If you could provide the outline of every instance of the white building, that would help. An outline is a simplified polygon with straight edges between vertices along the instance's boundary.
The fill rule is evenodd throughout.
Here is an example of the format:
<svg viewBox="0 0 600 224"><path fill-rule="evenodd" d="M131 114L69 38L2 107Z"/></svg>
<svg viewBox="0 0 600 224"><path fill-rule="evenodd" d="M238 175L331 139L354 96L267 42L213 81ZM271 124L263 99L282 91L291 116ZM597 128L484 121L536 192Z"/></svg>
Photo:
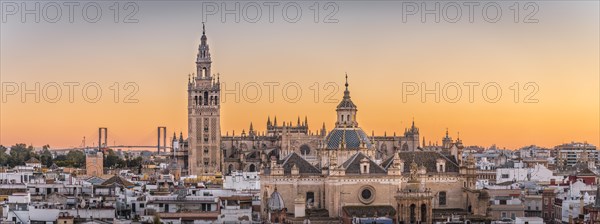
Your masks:
<svg viewBox="0 0 600 224"><path fill-rule="evenodd" d="M229 175L225 177L223 184L223 189L229 189L237 191L260 191L260 177L258 172L238 172L234 171Z"/></svg>
<svg viewBox="0 0 600 224"><path fill-rule="evenodd" d="M522 166L517 168L500 168L496 169L496 183L529 181L549 183L551 179L559 180L563 177L554 176L552 171L547 168L541 164L537 164L533 167L529 168L523 168Z"/></svg>
<svg viewBox="0 0 600 224"><path fill-rule="evenodd" d="M515 222L513 223L518 224L544 224L543 219L540 217L516 217Z"/></svg>

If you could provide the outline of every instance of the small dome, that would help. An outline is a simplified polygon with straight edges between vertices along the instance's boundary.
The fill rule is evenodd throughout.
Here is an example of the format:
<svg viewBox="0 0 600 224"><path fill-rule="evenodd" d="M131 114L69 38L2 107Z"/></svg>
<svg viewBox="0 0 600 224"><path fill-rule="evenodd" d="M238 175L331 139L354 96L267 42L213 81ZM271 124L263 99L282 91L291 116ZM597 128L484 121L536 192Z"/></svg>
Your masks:
<svg viewBox="0 0 600 224"><path fill-rule="evenodd" d="M279 211L284 209L285 207L285 205L282 197L279 193L275 187L275 190L271 195L268 201L268 209L271 211Z"/></svg>
<svg viewBox="0 0 600 224"><path fill-rule="evenodd" d="M357 107L350 98L349 95L348 97L344 97L342 101L338 104L337 109L356 109Z"/></svg>
<svg viewBox="0 0 600 224"><path fill-rule="evenodd" d="M339 149L340 147L346 149L350 149L371 148L372 144L369 139L366 133L360 128L335 128L327 135L326 140L326 149Z"/></svg>

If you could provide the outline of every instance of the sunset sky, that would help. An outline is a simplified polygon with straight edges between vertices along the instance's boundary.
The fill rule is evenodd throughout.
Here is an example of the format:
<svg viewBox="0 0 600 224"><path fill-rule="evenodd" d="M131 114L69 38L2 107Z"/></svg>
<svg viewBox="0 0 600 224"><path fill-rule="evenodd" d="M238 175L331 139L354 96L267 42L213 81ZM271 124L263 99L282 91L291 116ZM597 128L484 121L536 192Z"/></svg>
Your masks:
<svg viewBox="0 0 600 224"><path fill-rule="evenodd" d="M514 22L514 11L509 9L515 2L501 2L502 14L495 24L482 18L482 4L474 10L474 22L469 22L467 8L463 6L462 19L455 23L446 22L442 14L440 22L434 22L434 15L426 15L427 21L421 23L421 14L407 15L407 21L403 21L403 2L336 2L337 11L333 14L334 23L322 22L335 6L325 9L320 1L319 22L314 23L313 1L298 2L303 11L296 24L282 19L282 2L274 11L274 22L269 22L267 7L262 7L262 16L255 24L226 14L223 22L220 13L205 16L206 31L213 61L212 72L220 74L220 80L229 91L238 83L241 101L235 102L234 95L222 95L221 120L222 134L238 134L252 122L259 131L265 130L267 116L295 123L298 117L308 116L310 130L317 131L324 121L328 131L335 125L335 106L343 94L344 73L348 73L352 100L358 105L358 124L368 133L401 135L413 119L427 141L440 142L447 127L455 139L458 131L465 145L495 145L512 149L533 144L548 147L572 141L586 141L595 145L600 144L600 46L599 1L559 1L535 2L537 9L530 19L538 19L537 23L522 22L534 9L519 2L519 22ZM203 1L163 1L137 2L136 23L122 23L129 11L123 10L117 24L109 7L113 2L99 1L104 13L96 24L81 18L82 8L76 8L73 24L67 20L67 7L63 8L63 18L56 23L33 21L33 15L22 23L20 14L7 15L3 6L3 20L0 24L0 77L2 84L2 101L0 111L0 144L7 146L22 142L38 146L49 144L55 148L80 146L85 135L87 145L97 144L97 127L108 127L109 144L156 145L156 126L166 126L169 139L173 132L187 134L187 75L195 71L195 60L202 30ZM50 102L42 97L38 103L31 94L21 101L21 92L12 95L12 87L23 84L33 90L36 82L42 87L54 82L62 86L62 96L58 102ZM420 93L407 96L404 103L402 88L415 83L433 89L436 82L442 87L456 83L463 89L459 102L450 102L456 95L455 88L448 88L438 103L431 94L422 102ZM95 82L102 88L102 96L97 103L87 102L82 95L82 86ZM303 90L299 102L287 102L282 95L283 85L296 82ZM483 86L495 84L503 90L498 102L488 102L482 95ZM246 99L241 87L253 82L263 86L261 99L254 103L255 88L248 88ZM133 96L137 103L124 103L123 99L132 91L123 87L129 82L140 88ZM324 100L332 89L323 89L331 81L340 88L332 94L333 103ZM77 82L73 102L69 102L66 83ZM269 103L267 83L276 82L274 101ZM476 82L473 102L469 101L467 83ZM114 101L115 92L110 87L119 83L118 103ZM314 82L320 87L317 103L314 99ZM210 4L234 8L236 2ZM55 96L55 88L48 87L48 99ZM518 83L519 94L516 103L514 83ZM529 93L536 102L524 103ZM494 98L496 93L490 88L487 97ZM241 8L250 2L240 1ZM449 2L441 1L441 8Z"/></svg>

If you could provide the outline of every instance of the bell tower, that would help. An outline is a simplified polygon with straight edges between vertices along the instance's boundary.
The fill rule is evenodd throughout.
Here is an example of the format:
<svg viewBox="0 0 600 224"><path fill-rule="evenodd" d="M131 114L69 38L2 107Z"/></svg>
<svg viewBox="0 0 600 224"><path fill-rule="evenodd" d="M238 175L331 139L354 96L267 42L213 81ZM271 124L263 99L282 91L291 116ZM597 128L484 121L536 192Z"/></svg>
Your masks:
<svg viewBox="0 0 600 224"><path fill-rule="evenodd" d="M196 63L197 70L196 75L197 73L197 77L209 79L211 78L211 63L212 63L209 50L209 46L207 42L207 38L205 34L205 30L204 23L203 24L203 30L201 38L201 42L199 46L198 51Z"/></svg>
<svg viewBox="0 0 600 224"><path fill-rule="evenodd" d="M221 171L222 165L222 157L220 147L221 134L220 131L220 83L218 74L216 80L211 71L211 59L204 25L196 62L197 75L192 75L188 81L188 121L189 143L188 158L189 174L195 175L214 174Z"/></svg>

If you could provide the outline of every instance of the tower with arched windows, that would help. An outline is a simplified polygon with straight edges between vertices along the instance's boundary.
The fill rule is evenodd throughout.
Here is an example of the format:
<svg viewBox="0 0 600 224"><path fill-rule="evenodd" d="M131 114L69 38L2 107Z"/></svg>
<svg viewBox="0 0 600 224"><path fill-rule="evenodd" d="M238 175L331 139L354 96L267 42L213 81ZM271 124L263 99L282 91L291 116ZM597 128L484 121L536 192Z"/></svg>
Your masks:
<svg viewBox="0 0 600 224"><path fill-rule="evenodd" d="M214 174L221 171L222 161L222 156L220 150L220 143L221 139L220 128L220 83L218 74L216 78L211 72L211 66L212 62L205 32L204 23L203 30L196 61L196 74L191 77L188 83L188 121L189 145L188 158L189 174L199 175L204 174Z"/></svg>

